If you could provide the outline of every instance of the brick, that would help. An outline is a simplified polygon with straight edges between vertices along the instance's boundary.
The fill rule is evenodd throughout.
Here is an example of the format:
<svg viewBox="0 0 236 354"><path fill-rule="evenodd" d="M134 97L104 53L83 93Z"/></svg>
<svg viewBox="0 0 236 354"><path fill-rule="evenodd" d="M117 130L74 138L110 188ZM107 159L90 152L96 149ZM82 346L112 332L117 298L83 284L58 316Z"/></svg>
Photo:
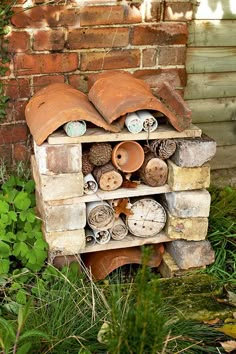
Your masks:
<svg viewBox="0 0 236 354"><path fill-rule="evenodd" d="M186 47L174 47L164 46L159 48L158 64L161 65L185 65L186 57Z"/></svg>
<svg viewBox="0 0 236 354"><path fill-rule="evenodd" d="M22 79L16 78L18 79L12 79L4 80L2 81L4 85L5 95L9 96L11 99L15 100L21 98L29 97L30 95L30 89L29 80L27 79Z"/></svg>
<svg viewBox="0 0 236 354"><path fill-rule="evenodd" d="M12 145L7 144L9 145L7 145L5 144L0 146L0 154L2 163L4 160L4 162L7 166L11 166L12 164ZM2 179L0 179L0 183L2 183Z"/></svg>
<svg viewBox="0 0 236 354"><path fill-rule="evenodd" d="M44 201L61 200L76 197L83 195L83 173L71 173L52 175L52 176L40 174L34 157L31 157L31 164L33 175L36 185L38 192L41 193L42 197Z"/></svg>
<svg viewBox="0 0 236 354"><path fill-rule="evenodd" d="M134 76L147 82L152 89L157 89L157 87L159 87L161 82L166 81L174 88L187 85L186 84L186 73L184 69L176 68L174 69L150 69L138 70L134 72Z"/></svg>
<svg viewBox="0 0 236 354"><path fill-rule="evenodd" d="M164 21L191 21L193 17L193 3L189 2L183 2L179 1L181 2L166 2L164 6L165 6L164 13Z"/></svg>
<svg viewBox="0 0 236 354"><path fill-rule="evenodd" d="M188 269L192 268L201 267L213 263L215 259L215 255L213 250L209 241L205 240L206 241L191 241L177 240L167 244L166 247L167 250L173 258L176 263L180 269Z"/></svg>
<svg viewBox="0 0 236 354"><path fill-rule="evenodd" d="M81 229L85 227L86 223L86 207L85 203L81 203L79 202L71 204L63 205L50 205L42 200L42 197L37 191L36 196L36 202L37 208L44 222L44 225L46 232L67 231Z"/></svg>
<svg viewBox="0 0 236 354"><path fill-rule="evenodd" d="M65 33L63 29L52 29L48 30L39 30L33 34L33 50L43 51L44 50L61 50L64 48L65 44Z"/></svg>
<svg viewBox="0 0 236 354"><path fill-rule="evenodd" d="M158 50L153 48L147 48L149 49L144 49L142 54L143 54L142 60L143 64L143 67L149 67L156 66L157 62L157 58Z"/></svg>
<svg viewBox="0 0 236 354"><path fill-rule="evenodd" d="M48 5L49 6L38 6L22 11L21 8L13 8L15 15L12 16L11 22L15 27L20 28L41 28L45 27L70 26L79 26L79 8L74 8L70 9L65 6L61 6L57 5L52 6Z"/></svg>
<svg viewBox="0 0 236 354"><path fill-rule="evenodd" d="M67 48L70 49L94 48L104 48L109 47L107 48L122 47L127 46L129 42L129 28L123 28L119 27L115 28L111 27L105 28L92 28L77 29L71 30L68 34L68 39Z"/></svg>
<svg viewBox="0 0 236 354"><path fill-rule="evenodd" d="M82 80L82 77L84 77L80 74L70 74L72 75L68 75L68 83L73 87L77 89L79 89L80 88L80 84Z"/></svg>
<svg viewBox="0 0 236 354"><path fill-rule="evenodd" d="M80 65L81 70L93 70L114 69L123 69L128 68L139 67L140 63L140 50L112 50L108 52L89 52L81 54L81 67Z"/></svg>
<svg viewBox="0 0 236 354"><path fill-rule="evenodd" d="M200 167L195 167L191 168L185 167L180 167L175 164L170 160L167 160L169 172L168 175L168 183L172 191L179 191L199 189L204 189L209 187L210 183L210 165L206 164Z"/></svg>
<svg viewBox="0 0 236 354"><path fill-rule="evenodd" d="M24 52L28 51L30 48L30 36L28 32L24 31L20 32L12 31L6 37L7 41L8 39L7 50L9 53Z"/></svg>
<svg viewBox="0 0 236 354"><path fill-rule="evenodd" d="M30 160L31 151L30 147L28 147L24 144L23 144L18 143L13 145L13 160L16 161L20 161L29 162Z"/></svg>
<svg viewBox="0 0 236 354"><path fill-rule="evenodd" d="M64 75L42 75L44 76L39 76L33 77L33 83L34 93L35 93L42 88L49 85L49 84L56 83L64 83L65 81Z"/></svg>
<svg viewBox="0 0 236 354"><path fill-rule="evenodd" d="M212 139L207 136L208 135L203 134L201 138L178 139L176 140L177 146L176 151L170 159L177 165L183 167L196 167L201 166L212 159L216 152L216 142Z"/></svg>
<svg viewBox="0 0 236 354"><path fill-rule="evenodd" d="M156 1L143 2L141 6L141 11L145 13L144 17L146 22L159 22L161 19L161 5L160 0L158 1L154 0Z"/></svg>
<svg viewBox="0 0 236 354"><path fill-rule="evenodd" d="M6 125L0 126L0 145L6 144L15 143L23 141L26 141L28 136L28 130L26 124L12 124L10 125Z"/></svg>
<svg viewBox="0 0 236 354"><path fill-rule="evenodd" d="M163 194L162 198L164 203L171 215L181 218L194 217L209 217L211 198L210 193L206 190L195 190L191 191L172 192Z"/></svg>
<svg viewBox="0 0 236 354"><path fill-rule="evenodd" d="M52 175L53 174L71 173L82 172L82 161L81 163L82 155L82 149L81 144L50 145L48 143L44 143L39 146L34 141L34 148L35 158L37 163L38 169L40 174Z"/></svg>
<svg viewBox="0 0 236 354"><path fill-rule="evenodd" d="M163 23L165 22L154 25L145 25L135 26L132 31L131 36L131 45L162 45L187 44L188 33L187 29L187 25L183 23Z"/></svg>
<svg viewBox="0 0 236 354"><path fill-rule="evenodd" d="M52 232L46 232L44 229L44 235L45 239L49 246L49 251L53 256L60 255L75 255L85 248L85 233L84 229L79 229L77 230L68 231Z"/></svg>
<svg viewBox="0 0 236 354"><path fill-rule="evenodd" d="M78 57L77 53L55 53L51 54L34 54L30 55L26 54L19 54L15 56L14 60L15 70L17 75L23 75L54 73L63 73L73 71L78 68Z"/></svg>
<svg viewBox="0 0 236 354"><path fill-rule="evenodd" d="M131 7L125 3L121 5L97 6L87 6L81 8L80 15L80 25L83 26L111 25L116 24L124 24L137 23L142 21L141 11L135 7Z"/></svg>
<svg viewBox="0 0 236 354"><path fill-rule="evenodd" d="M183 270L180 270L180 269L175 262L171 255L166 251L165 251L163 255L162 261L158 268L158 270L163 278L172 278L174 277L183 275Z"/></svg>
<svg viewBox="0 0 236 354"><path fill-rule="evenodd" d="M168 217L167 215L167 220L165 228L166 235L171 239L182 239L190 241L195 240L193 241L198 241L203 240L206 238L208 229L208 218L194 217L196 218L181 218L173 216L169 213L167 211Z"/></svg>

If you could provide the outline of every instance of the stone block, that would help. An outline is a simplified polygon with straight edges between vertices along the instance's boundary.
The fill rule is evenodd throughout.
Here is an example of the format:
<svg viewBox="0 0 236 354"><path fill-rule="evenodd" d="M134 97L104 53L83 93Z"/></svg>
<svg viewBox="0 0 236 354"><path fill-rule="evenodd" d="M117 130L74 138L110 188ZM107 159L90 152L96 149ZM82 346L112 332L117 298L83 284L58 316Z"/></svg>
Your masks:
<svg viewBox="0 0 236 354"><path fill-rule="evenodd" d="M42 195L42 199L45 201L57 200L70 198L77 197L83 195L83 185L84 185L82 172L75 173L71 173L52 175L44 175L39 173L37 164L34 157L32 157L31 162L33 177L35 181L38 192Z"/></svg>
<svg viewBox="0 0 236 354"><path fill-rule="evenodd" d="M70 255L68 256L57 256L52 259L52 263L56 268L61 269L65 266L69 266L70 264L75 262L76 263L79 265L78 269L79 273L81 270L80 266L81 264L81 260L80 255ZM50 259L50 254L49 257Z"/></svg>
<svg viewBox="0 0 236 354"><path fill-rule="evenodd" d="M210 165L206 164L200 167L180 167L170 160L167 160L169 170L168 175L168 184L173 191L181 191L188 190L203 189L208 188L210 184Z"/></svg>
<svg viewBox="0 0 236 354"><path fill-rule="evenodd" d="M171 239L177 239L192 240L196 241L203 240L205 239L207 235L208 225L208 218L200 218L202 217L194 218L181 218L170 215L172 214L167 213L167 221L165 227L165 231L167 236Z"/></svg>
<svg viewBox="0 0 236 354"><path fill-rule="evenodd" d="M166 247L167 250L173 258L177 265L181 269L188 269L192 268L201 267L213 263L215 259L215 255L211 245L209 241L205 240L206 241L194 241L176 240L167 244Z"/></svg>
<svg viewBox="0 0 236 354"><path fill-rule="evenodd" d="M189 191L185 191L165 193L162 197L163 203L168 210L172 216L183 218L194 217L208 217L209 215L211 199L210 193L206 190L193 190Z"/></svg>
<svg viewBox="0 0 236 354"><path fill-rule="evenodd" d="M47 232L44 227L43 231L45 239L49 246L49 255L50 253L52 259L54 255L55 256L62 256L75 255L85 248L86 241L85 240L85 233L84 229L81 229L69 231L51 232Z"/></svg>
<svg viewBox="0 0 236 354"><path fill-rule="evenodd" d="M85 227L86 223L86 207L85 203L76 203L64 205L50 205L46 202L42 200L42 196L36 191L36 204L39 212L45 224L45 228L47 232L56 231L61 231L81 229Z"/></svg>
<svg viewBox="0 0 236 354"><path fill-rule="evenodd" d="M82 149L81 144L69 144L51 145L47 143L43 143L42 145L38 145L34 141L34 149L35 157L38 168L40 174L52 175L53 174L71 173L82 172Z"/></svg>
<svg viewBox="0 0 236 354"><path fill-rule="evenodd" d="M212 139L207 136L208 135L203 134L201 138L176 139L177 147L175 153L171 156L171 160L177 165L181 167L198 167L203 165L212 159L216 152L216 142Z"/></svg>

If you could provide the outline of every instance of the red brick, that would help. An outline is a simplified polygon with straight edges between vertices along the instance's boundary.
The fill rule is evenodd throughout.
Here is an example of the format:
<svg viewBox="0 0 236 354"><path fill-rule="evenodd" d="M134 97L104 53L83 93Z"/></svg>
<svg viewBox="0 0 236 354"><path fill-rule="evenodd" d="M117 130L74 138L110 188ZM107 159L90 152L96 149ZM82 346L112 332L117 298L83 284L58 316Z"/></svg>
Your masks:
<svg viewBox="0 0 236 354"><path fill-rule="evenodd" d="M30 36L28 32L24 31L21 32L11 31L9 35L6 36L6 39L9 41L7 47L8 52L12 53L21 52L25 52L29 50L30 46Z"/></svg>
<svg viewBox="0 0 236 354"><path fill-rule="evenodd" d="M146 6L145 17L145 21L148 22L157 22L161 20L161 4L160 2L152 1L151 2L149 1Z"/></svg>
<svg viewBox="0 0 236 354"><path fill-rule="evenodd" d="M8 144L27 140L28 130L26 125L20 124L14 124L10 125L6 125L0 126L0 145L4 144Z"/></svg>
<svg viewBox="0 0 236 354"><path fill-rule="evenodd" d="M102 48L109 47L107 48L119 47L123 47L128 45L129 39L129 28L110 28L105 28L83 29L76 29L71 31L68 35L68 45L67 45L69 49L94 48Z"/></svg>
<svg viewBox="0 0 236 354"><path fill-rule="evenodd" d="M179 3L173 2L166 2L164 6L165 6L164 13L164 20L167 21L188 21L192 20L193 16L193 4L190 2L177 2Z"/></svg>
<svg viewBox="0 0 236 354"><path fill-rule="evenodd" d="M125 24L141 22L142 21L141 12L135 7L131 7L125 3L124 5L114 6L111 5L107 6L89 6L81 8L80 21L80 25L83 26L108 25L111 24Z"/></svg>
<svg viewBox="0 0 236 354"><path fill-rule="evenodd" d="M163 46L165 47L160 47L159 51L159 55L158 64L161 65L183 65L185 64L186 56L186 47L171 47Z"/></svg>
<svg viewBox="0 0 236 354"><path fill-rule="evenodd" d="M153 48L143 49L143 67L151 67L156 66L158 50Z"/></svg>
<svg viewBox="0 0 236 354"><path fill-rule="evenodd" d="M80 68L85 71L88 70L118 69L133 68L140 66L140 50L112 50L107 52L90 52L81 54L81 64Z"/></svg>
<svg viewBox="0 0 236 354"><path fill-rule="evenodd" d="M9 76L11 72L10 66L10 62L6 63L3 64L1 60L1 57L0 60L0 67L4 67L6 70L4 74L3 72L3 76Z"/></svg>
<svg viewBox="0 0 236 354"><path fill-rule="evenodd" d="M5 145L0 146L0 150L1 162L3 159L4 163L8 166L11 166L12 164L12 145L8 145L4 144ZM0 183L2 182L0 179Z"/></svg>
<svg viewBox="0 0 236 354"><path fill-rule="evenodd" d="M64 83L65 79L63 75L50 75L52 76L46 75L42 76L33 77L33 79L34 93L41 89L42 88L50 84L55 83Z"/></svg>
<svg viewBox="0 0 236 354"><path fill-rule="evenodd" d="M79 10L75 8L73 9L69 9L65 6L52 6L37 6L27 10L22 11L22 9L18 8L13 9L16 14L10 19L13 25L18 28L27 28L25 27L34 28L50 27L65 26L79 26Z"/></svg>
<svg viewBox="0 0 236 354"><path fill-rule="evenodd" d="M53 54L31 54L33 55L22 54L16 55L14 59L15 70L18 75L23 75L54 73L63 73L73 71L77 69L78 65L78 57L77 53L57 53Z"/></svg>
<svg viewBox="0 0 236 354"><path fill-rule="evenodd" d="M86 75L76 74L71 74L73 75L68 75L68 81L70 85L84 93L87 93L88 91L88 80Z"/></svg>
<svg viewBox="0 0 236 354"><path fill-rule="evenodd" d="M131 37L131 44L136 45L167 45L182 44L186 44L187 42L188 31L187 30L187 24L181 23L162 23L155 25L148 25L134 26Z"/></svg>
<svg viewBox="0 0 236 354"><path fill-rule="evenodd" d="M174 88L187 85L186 84L186 71L183 69L159 69L153 70L149 69L149 70L145 69L147 70L139 70L134 73L134 76L145 81L153 88L157 87L160 83L162 81L168 81L173 88Z"/></svg>
<svg viewBox="0 0 236 354"><path fill-rule="evenodd" d="M8 80L4 80L4 85L5 95L10 96L10 98L14 100L17 99L22 98L29 97L30 93L29 79L9 79Z"/></svg>
<svg viewBox="0 0 236 354"><path fill-rule="evenodd" d="M14 108L13 115L13 119L16 121L25 121L25 111L26 105L28 101L24 100L26 101L18 101L14 102L14 105L13 110Z"/></svg>
<svg viewBox="0 0 236 354"><path fill-rule="evenodd" d="M65 42L65 34L64 30L60 29L50 30L52 29L48 30L39 30L34 33L33 40L33 50L39 50L37 51L48 50L61 50L64 48Z"/></svg>
<svg viewBox="0 0 236 354"><path fill-rule="evenodd" d="M13 160L16 161L30 161L31 149L24 144L20 144L18 143L13 145Z"/></svg>

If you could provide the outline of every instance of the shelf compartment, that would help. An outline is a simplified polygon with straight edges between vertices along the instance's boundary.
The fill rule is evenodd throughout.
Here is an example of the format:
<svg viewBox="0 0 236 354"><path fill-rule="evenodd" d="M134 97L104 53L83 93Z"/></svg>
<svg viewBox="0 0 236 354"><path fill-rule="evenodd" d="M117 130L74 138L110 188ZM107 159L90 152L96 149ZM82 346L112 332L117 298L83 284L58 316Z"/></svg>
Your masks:
<svg viewBox="0 0 236 354"><path fill-rule="evenodd" d="M106 244L101 245L97 244L90 246L88 246L80 251L81 254L92 252L115 249L132 247L152 244L156 244L165 242L169 242L172 240L171 239L167 237L163 231L161 232L155 236L149 237L139 237L129 234L122 240L120 241L112 240L110 241Z"/></svg>
<svg viewBox="0 0 236 354"><path fill-rule="evenodd" d="M150 133L143 131L135 134L131 133L125 128L119 133L114 133L108 132L100 128L88 128L86 132L83 136L77 137L71 137L67 136L64 130L59 130L55 132L48 137L48 143L52 145L63 144L89 143L98 142L112 142L128 140L142 140L161 139L182 138L201 137L202 131L195 125L191 124L189 128L181 132L176 131L172 126L164 124L159 126L156 131Z"/></svg>

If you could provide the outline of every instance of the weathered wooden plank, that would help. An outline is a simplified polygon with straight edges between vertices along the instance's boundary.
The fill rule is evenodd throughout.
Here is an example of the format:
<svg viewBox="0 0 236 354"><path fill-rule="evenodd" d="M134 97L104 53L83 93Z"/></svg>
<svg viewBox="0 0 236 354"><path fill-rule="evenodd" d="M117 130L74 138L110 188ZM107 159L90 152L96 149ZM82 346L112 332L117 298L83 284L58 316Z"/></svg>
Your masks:
<svg viewBox="0 0 236 354"><path fill-rule="evenodd" d="M158 235L150 237L141 238L130 234L120 241L112 240L110 241L106 244L99 245L99 244L88 246L81 250L80 253L85 253L98 251L122 248L140 246L150 244L155 244L172 241L171 240L171 239L166 236L164 232L160 232Z"/></svg>
<svg viewBox="0 0 236 354"><path fill-rule="evenodd" d="M236 121L233 121L229 122L222 122L204 123L200 123L199 125L204 133L205 133L215 140L217 142L217 146L221 146L232 145L236 144ZM232 159L236 160L235 156L231 156Z"/></svg>
<svg viewBox="0 0 236 354"><path fill-rule="evenodd" d="M200 0L198 6L196 6L194 16L195 19L220 19L218 20L225 19L236 19L236 5L235 0L223 0L219 1L213 0L208 1L204 0Z"/></svg>
<svg viewBox="0 0 236 354"><path fill-rule="evenodd" d="M235 159L236 153L236 143L235 145L227 146L221 146L217 147L217 151L215 157L211 160L210 165L211 165L211 169L215 170L220 169L236 168L236 157Z"/></svg>
<svg viewBox="0 0 236 354"><path fill-rule="evenodd" d="M228 98L218 98L210 99L188 100L187 103L192 111L192 118L194 124L210 122L227 121L236 120L236 97L232 97Z"/></svg>
<svg viewBox="0 0 236 354"><path fill-rule="evenodd" d="M141 184L136 188L120 188L116 190L112 191L103 191L99 189L96 193L88 195L84 195L80 197L71 198L60 200L49 201L48 204L52 206L59 205L71 204L81 202L90 202L104 200L110 200L120 198L128 197L145 196L150 195L167 193L171 191L170 187L166 184L162 186L158 187L152 187L142 184Z"/></svg>
<svg viewBox="0 0 236 354"><path fill-rule="evenodd" d="M189 33L188 46L200 47L211 46L215 47L228 46L236 46L236 20L193 20L189 25Z"/></svg>
<svg viewBox="0 0 236 354"><path fill-rule="evenodd" d="M127 129L123 129L121 133L113 133L107 132L100 128L89 128L84 136L76 137L71 137L67 136L63 130L58 131L54 133L48 137L48 144L71 144L80 143L103 142L113 141L136 140L159 139L173 138L194 137L201 137L201 130L197 127L193 125L181 132L176 131L172 126L168 125L160 125L155 132L150 133L143 131L139 133L131 134Z"/></svg>
<svg viewBox="0 0 236 354"><path fill-rule="evenodd" d="M217 48L213 47L209 48L209 47L204 48L188 48L187 52L186 67L188 73L200 73L223 72L236 72L236 48L230 47L225 47Z"/></svg>
<svg viewBox="0 0 236 354"><path fill-rule="evenodd" d="M184 98L188 100L193 99L213 98L222 97L236 97L236 84L235 86L236 78L236 72L233 73L225 73L189 74L188 76L187 85L185 91Z"/></svg>

